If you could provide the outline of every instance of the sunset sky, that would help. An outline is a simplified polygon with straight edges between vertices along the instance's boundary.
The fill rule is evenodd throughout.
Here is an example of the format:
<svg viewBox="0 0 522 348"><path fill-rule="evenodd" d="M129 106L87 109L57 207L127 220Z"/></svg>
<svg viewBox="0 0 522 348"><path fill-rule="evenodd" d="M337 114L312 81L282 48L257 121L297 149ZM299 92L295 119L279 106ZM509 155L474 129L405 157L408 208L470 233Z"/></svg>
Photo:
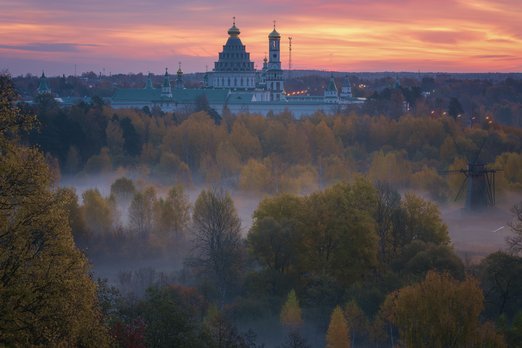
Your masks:
<svg viewBox="0 0 522 348"><path fill-rule="evenodd" d="M522 72L522 0L278 0L251 1L179 0L0 0L0 70L7 69L13 75L29 73L40 74L43 68L48 75L73 74L75 63L79 72L90 71L110 73L149 72L160 73L168 66L174 73L180 60L185 72L205 71L207 64L210 70L227 38L227 31L234 15L241 32L240 37L258 68L267 49L267 35L272 29L272 21L277 20L277 29L282 36L282 59L284 68L288 68L288 36L293 38L292 60L294 69L311 69L345 71L383 71Z"/></svg>

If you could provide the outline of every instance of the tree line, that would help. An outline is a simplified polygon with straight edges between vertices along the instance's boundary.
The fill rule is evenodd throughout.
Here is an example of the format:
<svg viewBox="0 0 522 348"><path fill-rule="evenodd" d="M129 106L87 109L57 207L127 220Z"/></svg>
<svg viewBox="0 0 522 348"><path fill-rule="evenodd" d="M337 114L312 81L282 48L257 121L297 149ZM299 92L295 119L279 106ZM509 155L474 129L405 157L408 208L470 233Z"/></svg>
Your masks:
<svg viewBox="0 0 522 348"><path fill-rule="evenodd" d="M105 173L121 168L136 172L145 177L169 184L221 184L244 191L268 193L288 192L293 193L307 193L353 177L359 173L367 175L374 181L386 181L398 188L414 189L427 192L435 199L441 201L455 197L462 178L441 175L442 170L465 168L468 161L474 160L482 147L479 160L496 169L503 169L498 174L498 187L502 190L520 190L522 183L522 134L519 128L487 123L470 128L462 122L449 116L432 117L430 113L413 114L407 113L398 118L362 115L348 111L329 117L320 113L298 120L288 113L265 117L258 115L225 115L219 124L205 111L184 114L154 113L137 110L112 110L99 99L90 104L81 104L68 108L59 108L50 97L42 96L34 106L22 105L27 111L36 113L41 123L40 130L31 134L28 141L41 147L55 171L68 175L89 175Z"/></svg>
<svg viewBox="0 0 522 348"><path fill-rule="evenodd" d="M478 265L465 265L453 251L446 227L435 204L410 193L401 195L387 183L372 184L366 179L360 177L350 183L341 183L305 196L283 193L267 197L260 202L253 216L253 224L244 238L233 199L222 189L203 189L192 205L179 184L158 195L151 187L136 188L132 180L123 177L113 182L109 197L104 197L96 190L84 191L83 202L78 207L87 235L74 235L90 257L114 261L120 259L145 259L161 254L176 255L183 260L183 268L171 274L137 273L120 280L120 291L133 289L125 286L134 279L150 288L137 303L124 292L112 294L107 319L121 342L134 339L149 344L156 338L156 325L165 325L174 332L168 343L182 346L185 335L196 341L202 339L206 330L211 330L209 318L220 319L212 324L228 326L225 336L240 347L253 338L252 333L240 333L236 326L254 329L268 325L272 334L290 346L322 345L330 339L353 344L379 345L399 342L412 347L439 340L443 346L482 345L502 346L504 341L515 342L520 335L521 299L518 291L522 285L518 280L522 265L518 250L519 240L516 234L510 243L511 253L498 252L488 256ZM190 332L181 334L179 327L158 323L152 306L149 314L138 309L144 306L166 305L173 301L185 311L180 316L190 324ZM98 205L113 213L104 224L98 224L95 217L104 215ZM123 214L118 209L127 209L127 223L122 223ZM272 327L263 320L280 317ZM132 338L138 328L142 333L141 338ZM445 322L442 326L432 327L430 322ZM128 201L127 205L113 204L123 199ZM305 328L314 327L312 336ZM446 308L445 303L453 303L452 307ZM413 296L418 296L417 302L412 302ZM342 335L335 340L330 335Z"/></svg>

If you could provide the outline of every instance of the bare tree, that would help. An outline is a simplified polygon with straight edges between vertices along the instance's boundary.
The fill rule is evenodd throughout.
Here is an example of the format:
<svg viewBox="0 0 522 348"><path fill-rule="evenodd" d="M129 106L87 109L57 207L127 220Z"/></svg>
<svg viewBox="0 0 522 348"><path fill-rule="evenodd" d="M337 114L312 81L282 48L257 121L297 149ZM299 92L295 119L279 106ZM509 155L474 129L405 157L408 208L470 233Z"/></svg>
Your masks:
<svg viewBox="0 0 522 348"><path fill-rule="evenodd" d="M140 237L146 239L148 238L153 226L153 207L156 200L156 195L153 188L148 188L143 193L139 192L135 194L133 199L129 208L129 223L132 230Z"/></svg>
<svg viewBox="0 0 522 348"><path fill-rule="evenodd" d="M393 239L394 219L397 212L400 208L401 198L400 194L387 183L383 182L377 182L375 186L377 190L377 206L375 218L378 226L379 242L379 255L382 262L387 263L393 255L389 255L393 252Z"/></svg>
<svg viewBox="0 0 522 348"><path fill-rule="evenodd" d="M509 246L510 251L515 254L518 254L522 252L522 202L514 205L512 209L512 212L514 215L512 222L509 225L514 233L514 235L507 237L507 242Z"/></svg>
<svg viewBox="0 0 522 348"><path fill-rule="evenodd" d="M241 264L241 237L240 232L241 224L232 200L229 194L222 190L211 189L202 191L195 202L193 220L194 233L193 238L193 257L189 263L202 273L209 280L213 282L218 292L222 306L226 298L230 286L237 278Z"/></svg>

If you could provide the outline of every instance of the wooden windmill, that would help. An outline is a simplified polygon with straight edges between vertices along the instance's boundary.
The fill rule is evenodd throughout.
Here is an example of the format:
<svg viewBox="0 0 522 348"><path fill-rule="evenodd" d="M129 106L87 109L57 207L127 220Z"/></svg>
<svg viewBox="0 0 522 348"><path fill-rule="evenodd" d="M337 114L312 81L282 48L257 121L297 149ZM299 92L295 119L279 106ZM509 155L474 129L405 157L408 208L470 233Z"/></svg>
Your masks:
<svg viewBox="0 0 522 348"><path fill-rule="evenodd" d="M495 206L495 173L498 171L494 169L488 169L486 164L478 161L481 152L486 142L487 138L486 138L479 149L478 152L473 161L468 162L467 168L446 171L445 174L454 174L459 173L464 175L464 179L455 198L455 202L460 197L466 188L466 195L465 208L469 210L475 211Z"/></svg>

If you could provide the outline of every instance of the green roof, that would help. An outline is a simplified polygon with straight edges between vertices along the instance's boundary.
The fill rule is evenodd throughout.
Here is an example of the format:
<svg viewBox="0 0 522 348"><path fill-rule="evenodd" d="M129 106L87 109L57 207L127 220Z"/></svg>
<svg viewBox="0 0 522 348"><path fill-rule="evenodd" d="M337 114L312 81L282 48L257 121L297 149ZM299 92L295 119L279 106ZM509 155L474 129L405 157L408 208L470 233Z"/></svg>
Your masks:
<svg viewBox="0 0 522 348"><path fill-rule="evenodd" d="M47 79L43 71L42 70L42 74L39 80L39 86L37 90L39 94L50 93L51 93L51 91L47 83Z"/></svg>
<svg viewBox="0 0 522 348"><path fill-rule="evenodd" d="M169 101L185 104L194 103L197 98L202 95L206 95L209 103L214 104L224 103L228 95L229 91L228 89L176 89L172 90L172 98L161 97L161 89L153 89L145 88L147 89L128 88L126 89L117 89L112 98L112 102L146 102Z"/></svg>
<svg viewBox="0 0 522 348"><path fill-rule="evenodd" d="M154 100L161 99L161 90L159 89L145 88L147 89L126 88L122 89L117 89L114 94L112 98L113 101L150 101Z"/></svg>
<svg viewBox="0 0 522 348"><path fill-rule="evenodd" d="M193 103L199 96L204 95L207 97L209 104L215 104L224 103L229 93L229 89L176 89L172 91L173 98L175 102L182 103Z"/></svg>
<svg viewBox="0 0 522 348"><path fill-rule="evenodd" d="M333 91L337 92L337 87L336 87L334 78L333 76L331 77L326 89L328 91Z"/></svg>

